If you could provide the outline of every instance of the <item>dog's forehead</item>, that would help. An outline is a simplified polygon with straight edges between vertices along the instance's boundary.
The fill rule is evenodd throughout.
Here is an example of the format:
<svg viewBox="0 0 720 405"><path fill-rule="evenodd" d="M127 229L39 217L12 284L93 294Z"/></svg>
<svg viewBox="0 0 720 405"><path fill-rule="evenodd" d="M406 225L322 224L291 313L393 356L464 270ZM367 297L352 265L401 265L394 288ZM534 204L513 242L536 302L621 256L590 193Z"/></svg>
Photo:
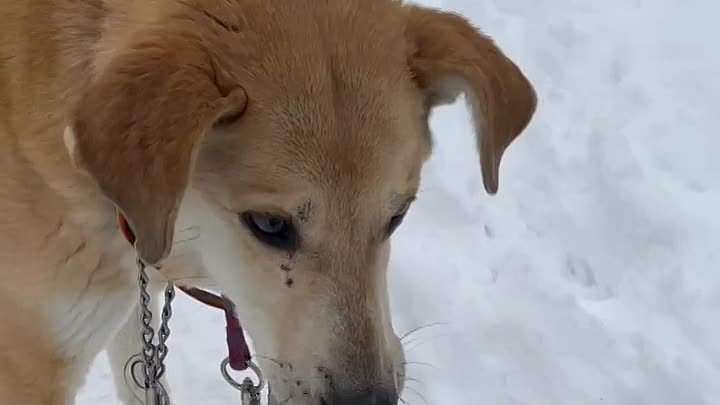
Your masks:
<svg viewBox="0 0 720 405"><path fill-rule="evenodd" d="M405 12L397 0L335 0L331 2L318 2L314 0L298 0L284 3L281 8L271 2L250 2L237 9L239 32L233 36L228 48L232 50L233 68L246 86L252 87L252 92L276 99L279 93L287 92L290 96L317 87L315 91L323 91L330 75L337 75L333 83L358 88L370 84L365 80L370 74L378 84L392 83L408 73L407 60L411 46L407 41L405 33Z"/></svg>
<svg viewBox="0 0 720 405"><path fill-rule="evenodd" d="M274 98L258 102L252 100L252 93L246 114L229 134L220 138L209 155L210 165L216 167L218 162L223 162L223 168L212 170L221 176L224 183L229 182L230 192L248 195L254 191L276 195L291 195L288 205L297 203L297 199L350 199L367 204L385 204L395 196L412 193L417 184L421 165L429 150L429 139L424 131L422 99L410 83L400 83L379 87L369 79L368 85L358 89L347 87L347 83L338 83L338 75L328 75L324 82L310 83L294 93L277 94Z"/></svg>
<svg viewBox="0 0 720 405"><path fill-rule="evenodd" d="M278 99L254 118L258 124L257 136L253 136L250 149L260 152L248 157L260 166L266 166L261 176L283 181L355 191L383 188L397 189L414 180L413 176L424 156L427 140L422 132L422 118L420 114L419 98L412 90L388 86L371 90L369 86L362 90L341 89L344 85L332 81L337 79L328 78L323 91L312 90Z"/></svg>
<svg viewBox="0 0 720 405"><path fill-rule="evenodd" d="M261 6L245 19L251 32L238 45L243 57L235 56L235 73L248 95L248 107L238 134L229 146L240 180L257 188L271 188L281 192L293 188L310 188L327 187L345 194L370 190L388 194L401 192L416 180L415 174L429 146L424 131L425 107L407 66L407 48L400 9L397 3L389 0L373 0L358 2L338 1L329 3L300 1L276 11L270 20L264 22L266 9ZM293 12L293 19L281 14Z"/></svg>

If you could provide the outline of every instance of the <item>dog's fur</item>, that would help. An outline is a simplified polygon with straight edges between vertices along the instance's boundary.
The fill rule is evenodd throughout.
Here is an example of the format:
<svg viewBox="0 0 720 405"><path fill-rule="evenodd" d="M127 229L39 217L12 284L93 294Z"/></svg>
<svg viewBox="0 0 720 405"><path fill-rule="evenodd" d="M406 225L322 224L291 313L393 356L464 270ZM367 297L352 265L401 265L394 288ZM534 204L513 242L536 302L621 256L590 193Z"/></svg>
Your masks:
<svg viewBox="0 0 720 405"><path fill-rule="evenodd" d="M428 118L432 108L466 94L475 119L483 180L489 194L497 191L500 159L507 146L524 130L535 110L536 98L531 84L493 42L460 17L392 0L0 0L0 359L0 398L4 404L70 405L95 355L108 345L116 382L122 382L122 364L137 349L135 252L116 229L115 207L122 211L137 235L136 251L147 263L162 264L160 275L186 284L212 286L233 298L256 346L272 385L274 400L289 404L395 404L404 377L402 348L391 326L385 277L389 252L388 223L416 194L422 165L431 149ZM282 251L258 241L238 217L247 211L271 213L290 218L299 232L296 243ZM131 396L120 383L121 400L129 404Z"/></svg>

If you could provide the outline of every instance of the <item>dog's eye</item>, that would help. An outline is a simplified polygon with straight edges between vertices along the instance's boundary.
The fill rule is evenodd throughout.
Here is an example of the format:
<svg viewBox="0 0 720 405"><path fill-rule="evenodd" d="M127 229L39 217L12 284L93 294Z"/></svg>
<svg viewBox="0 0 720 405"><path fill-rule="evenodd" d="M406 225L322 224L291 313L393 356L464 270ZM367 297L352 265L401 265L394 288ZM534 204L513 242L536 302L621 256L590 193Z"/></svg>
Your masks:
<svg viewBox="0 0 720 405"><path fill-rule="evenodd" d="M281 216L252 212L247 212L240 215L241 220L249 229L255 238L264 243L272 247L285 250L290 250L294 249L297 241L297 235L292 220Z"/></svg>
<svg viewBox="0 0 720 405"><path fill-rule="evenodd" d="M405 202L401 208L390 220L387 227L386 235L389 236L397 229L402 222L406 215L410 206L412 199Z"/></svg>

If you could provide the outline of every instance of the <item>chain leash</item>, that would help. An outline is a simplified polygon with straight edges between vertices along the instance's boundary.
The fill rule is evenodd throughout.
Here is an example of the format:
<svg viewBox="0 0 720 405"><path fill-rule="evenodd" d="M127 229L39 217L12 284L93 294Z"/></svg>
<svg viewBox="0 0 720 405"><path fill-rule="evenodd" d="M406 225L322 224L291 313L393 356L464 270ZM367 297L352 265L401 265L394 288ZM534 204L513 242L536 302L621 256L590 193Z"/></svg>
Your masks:
<svg viewBox="0 0 720 405"><path fill-rule="evenodd" d="M169 351L167 342L171 332L169 324L173 314L172 309L172 303L175 297L175 287L172 282L168 282L164 291L164 302L161 314L161 321L157 333L158 344L154 344L155 332L152 323L151 295L148 290L149 282L145 264L138 258L136 262L138 270L139 304L139 320L141 324L141 334L142 348L140 352L129 359L125 366L124 372L126 383L130 389L132 385L143 390L145 394L144 400L136 396L136 400L145 405L170 405L169 395L161 380L166 371L165 360ZM221 373L224 379L234 388L241 392L241 405L261 405L261 392L267 383L259 367L253 361L248 361L247 367L258 376L259 382L256 386L250 378L246 377L242 383L238 383L229 373L230 357L221 362ZM142 367L142 380L137 378L136 367Z"/></svg>
<svg viewBox="0 0 720 405"><path fill-rule="evenodd" d="M138 354L130 358L126 364L125 369L126 383L128 375L136 387L144 390L146 399L135 398L146 405L170 405L169 395L160 380L166 371L165 360L168 354L167 341L170 335L169 322L172 316L172 303L175 297L175 288L173 282L168 282L164 291L164 302L161 314L161 322L157 334L157 346L154 342L155 331L152 325L152 311L150 303L151 297L148 291L149 279L146 270L146 266L138 257L137 261L139 294L139 320L141 324L141 333L142 349ZM142 381L137 378L135 372L137 366L142 366Z"/></svg>
<svg viewBox="0 0 720 405"><path fill-rule="evenodd" d="M172 281L168 281L164 291L164 302L161 314L161 321L158 330L157 346L154 342L155 331L152 325L153 312L150 304L151 298L148 288L150 281L146 271L146 266L139 256L135 259L138 270L139 304L138 313L141 330L140 336L142 345L140 352L130 357L124 367L123 373L126 385L137 401L146 405L170 405L169 395L161 380L166 371L165 360L169 352L167 342L171 332L169 324L173 314L172 309L172 303L175 297L175 286ZM222 375L230 385L241 391L243 405L260 405L260 392L266 383L260 370L250 359L250 355L237 318L233 314L234 327L227 329L232 329L233 335L228 335L228 340L232 336L235 340L240 339L243 347L247 352L247 368L253 369L259 380L257 387L248 376L240 385L230 376L227 369L229 365L237 368L237 359L233 360L233 347L229 347L230 356L223 361L221 367ZM131 245L135 246L135 236L130 226L124 216L118 212L117 217L120 230L125 238ZM137 388L144 390L145 396L144 401L136 395L133 385ZM212 294L204 293L214 301L223 301L223 299ZM138 366L142 367L142 380L138 379L136 372ZM226 310L226 317L230 316L223 305L209 303L213 306ZM180 289L198 298L197 296L180 286Z"/></svg>

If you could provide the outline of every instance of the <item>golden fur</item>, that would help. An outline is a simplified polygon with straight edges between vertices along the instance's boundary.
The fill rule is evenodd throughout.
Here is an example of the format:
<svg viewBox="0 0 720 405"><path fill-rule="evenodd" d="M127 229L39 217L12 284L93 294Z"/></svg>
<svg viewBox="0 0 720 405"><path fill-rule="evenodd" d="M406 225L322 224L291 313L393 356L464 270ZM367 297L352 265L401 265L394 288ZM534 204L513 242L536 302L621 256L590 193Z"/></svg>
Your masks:
<svg viewBox="0 0 720 405"><path fill-rule="evenodd" d="M138 237L137 252L147 263L162 264L161 275L182 283L213 286L230 296L244 310L239 314L262 353L277 360L262 362L273 386L273 399L292 404L395 404L404 377L402 348L391 326L385 280L389 251L388 222L413 199L431 144L427 120L433 107L466 95L474 117L484 184L488 193L497 193L502 153L527 125L535 110L536 96L528 80L492 41L459 16L391 0L38 0L32 1L0 0L0 193L0 396L6 404L69 405L95 355L108 345L116 381L122 381L121 363L136 349L134 253L115 227L114 208L124 213ZM237 217L257 211L288 219L297 229L297 242L283 251L260 242ZM121 387L121 400L129 404L132 396Z"/></svg>

